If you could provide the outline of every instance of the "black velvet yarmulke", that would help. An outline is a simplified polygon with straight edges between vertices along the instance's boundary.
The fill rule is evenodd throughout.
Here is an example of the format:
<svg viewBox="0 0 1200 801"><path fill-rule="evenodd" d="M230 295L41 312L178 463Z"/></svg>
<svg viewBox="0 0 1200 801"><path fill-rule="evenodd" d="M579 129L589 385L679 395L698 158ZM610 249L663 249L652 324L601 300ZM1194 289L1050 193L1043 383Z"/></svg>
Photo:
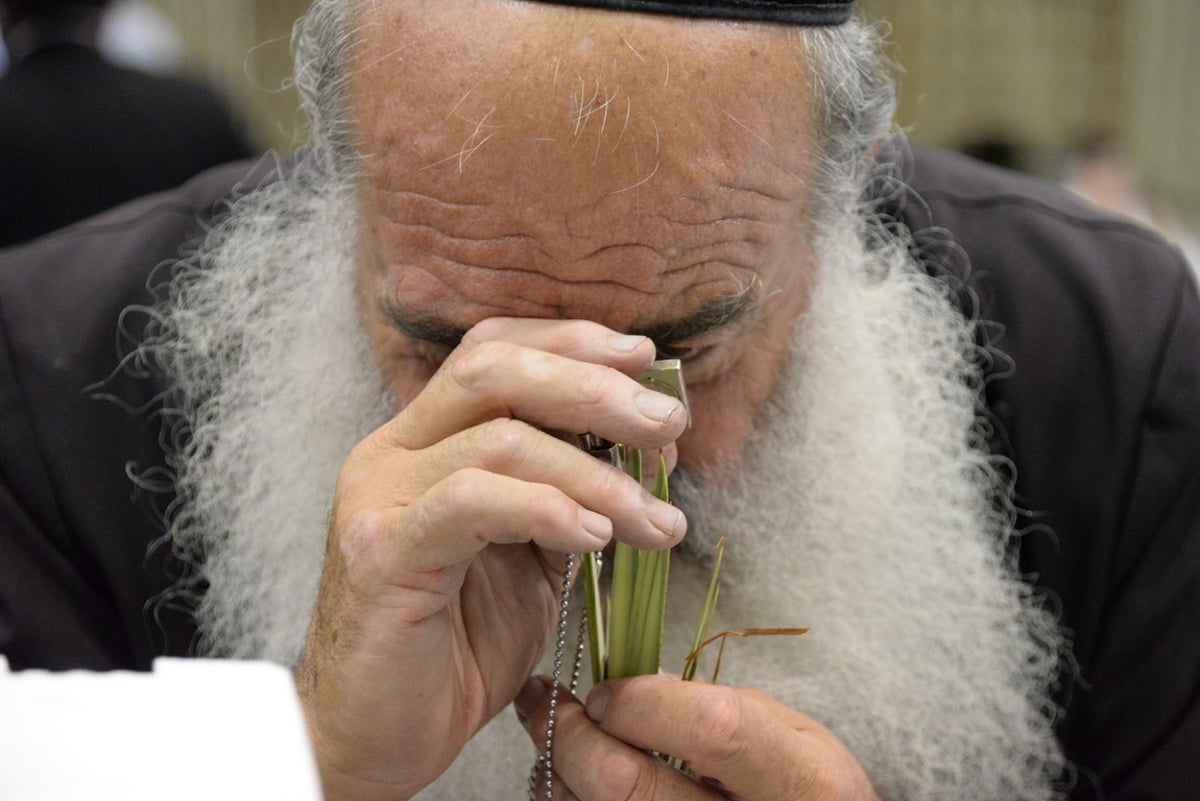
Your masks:
<svg viewBox="0 0 1200 801"><path fill-rule="evenodd" d="M846 22L852 15L854 0L539 0L545 2L619 10L713 18L765 21L805 25L837 25Z"/></svg>

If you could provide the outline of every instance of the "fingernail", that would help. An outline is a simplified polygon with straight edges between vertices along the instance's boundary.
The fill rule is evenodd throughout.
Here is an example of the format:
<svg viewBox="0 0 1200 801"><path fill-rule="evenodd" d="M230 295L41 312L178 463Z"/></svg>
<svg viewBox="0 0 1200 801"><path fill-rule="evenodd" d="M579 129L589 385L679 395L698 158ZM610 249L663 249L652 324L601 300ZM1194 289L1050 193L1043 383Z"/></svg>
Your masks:
<svg viewBox="0 0 1200 801"><path fill-rule="evenodd" d="M642 343L646 341L646 337L634 335L625 335L613 334L608 337L608 345L615 350L626 353L634 352Z"/></svg>
<svg viewBox="0 0 1200 801"><path fill-rule="evenodd" d="M586 704L586 713L590 720L598 724L603 722L606 712L607 707L611 694L611 686L606 683L602 683L595 686L589 694Z"/></svg>
<svg viewBox="0 0 1200 801"><path fill-rule="evenodd" d="M684 517L681 510L656 498L651 493L647 492L643 495L645 503L647 518L651 524L669 538L674 538L682 529L684 522Z"/></svg>
<svg viewBox="0 0 1200 801"><path fill-rule="evenodd" d="M613 536L613 525L609 518L581 507L579 511L579 518L581 526L587 534L600 541L601 545L606 544Z"/></svg>
<svg viewBox="0 0 1200 801"><path fill-rule="evenodd" d="M660 392L650 391L641 391L635 397L635 405L639 412L647 418L664 425L670 421L671 417L680 411L682 406L678 400Z"/></svg>
<svg viewBox="0 0 1200 801"><path fill-rule="evenodd" d="M528 679L523 685L514 702L514 708L521 723L527 723L531 715L540 704L547 693L547 687L540 678L535 676Z"/></svg>

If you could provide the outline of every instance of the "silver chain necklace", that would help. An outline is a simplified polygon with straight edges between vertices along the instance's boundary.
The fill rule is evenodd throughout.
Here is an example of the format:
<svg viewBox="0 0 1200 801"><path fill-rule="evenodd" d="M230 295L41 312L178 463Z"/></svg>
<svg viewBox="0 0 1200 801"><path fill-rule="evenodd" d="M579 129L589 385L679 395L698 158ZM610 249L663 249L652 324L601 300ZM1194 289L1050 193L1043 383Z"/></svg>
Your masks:
<svg viewBox="0 0 1200 801"><path fill-rule="evenodd" d="M546 734L542 749L531 768L528 783L528 801L554 801L554 780L553 748L562 675L567 644L567 634L572 576L577 558L575 554L568 554L566 558L561 601L559 609L550 695ZM584 609L581 616L568 691L574 696L578 686L587 629L587 613ZM540 793L539 786L545 791Z"/></svg>

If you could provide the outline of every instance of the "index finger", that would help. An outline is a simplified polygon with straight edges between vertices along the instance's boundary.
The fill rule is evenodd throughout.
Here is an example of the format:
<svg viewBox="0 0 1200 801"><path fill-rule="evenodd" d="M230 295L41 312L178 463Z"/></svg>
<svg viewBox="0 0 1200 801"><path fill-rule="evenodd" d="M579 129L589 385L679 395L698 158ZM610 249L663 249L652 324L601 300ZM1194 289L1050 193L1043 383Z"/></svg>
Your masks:
<svg viewBox="0 0 1200 801"><path fill-rule="evenodd" d="M605 365L631 376L644 372L655 358L656 346L648 337L620 333L593 321L531 318L495 317L480 321L464 335L460 348L469 348L486 341L503 341L552 353L579 361Z"/></svg>
<svg viewBox="0 0 1200 801"><path fill-rule="evenodd" d="M411 450L428 447L454 434L497 417L518 419L542 429L573 434L593 433L608 440L642 448L660 448L675 440L687 425L687 411L677 399L641 386L632 377L608 365L584 362L547 351L501 340L486 340L455 351L424 388L385 428L392 442Z"/></svg>

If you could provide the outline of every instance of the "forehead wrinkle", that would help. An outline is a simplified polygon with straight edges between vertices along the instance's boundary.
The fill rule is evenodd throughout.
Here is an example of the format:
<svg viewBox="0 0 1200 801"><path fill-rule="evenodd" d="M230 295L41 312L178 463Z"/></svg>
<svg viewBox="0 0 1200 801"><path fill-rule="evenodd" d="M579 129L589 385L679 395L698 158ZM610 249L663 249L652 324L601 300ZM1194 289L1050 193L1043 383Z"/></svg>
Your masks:
<svg viewBox="0 0 1200 801"><path fill-rule="evenodd" d="M743 246L755 250L769 244L769 240L761 237L730 237L684 246L671 245L666 249L653 245L640 242L620 242L603 245L576 258L581 261L585 260L619 255L622 251L645 251L657 260L666 263L676 262L675 266L664 268L664 272L671 272L690 267L703 262L728 260L714 257L708 258L692 255L698 252L715 251L717 255L730 255ZM756 259L750 258L747 262L752 262Z"/></svg>
<svg viewBox="0 0 1200 801"><path fill-rule="evenodd" d="M576 294L580 291L613 290L635 293L641 296L655 296L668 294L670 289L639 286L614 277L574 279L548 274L536 269L517 267L497 267L457 263L435 256L434 260L440 264L451 268L450 274L458 273L463 277L458 281L448 280L448 272L435 270L429 266L413 264L398 268L411 275L413 271L426 275L443 286L465 297L466 293L459 290L458 283L483 289L487 285L497 285L493 291L483 291L485 295L498 296L499 289L521 285L526 289L522 294L522 300L533 302L528 296L531 290L536 288L553 290L557 287L568 293ZM538 304L556 308L565 304Z"/></svg>
<svg viewBox="0 0 1200 801"><path fill-rule="evenodd" d="M708 258L688 260L671 259L650 249L647 257L637 258L621 255L624 250L649 250L640 245L607 247L605 255L591 258L591 265L574 265L569 269L560 261L534 254L522 261L506 251L512 248L459 248L457 252L424 248L409 249L403 262L391 262L391 268L398 275L415 270L428 275L439 283L464 295L483 292L501 295L512 286L520 285L530 292L543 293L548 296L568 294L585 289L615 289L644 296L659 296L683 291L706 280L705 276L717 272L740 285L756 280L757 272L753 259L746 263L738 262L732 253L726 258ZM556 302L542 305L557 307L570 304ZM503 251L500 258L492 258L495 250ZM613 267L605 268L604 261L613 262ZM646 265L643 270L635 265L639 261ZM747 275L748 279L740 280L738 275Z"/></svg>
<svg viewBox="0 0 1200 801"><path fill-rule="evenodd" d="M730 213L715 217L700 217L693 219L686 219L661 213L648 213L643 216L663 219L669 223L682 227L702 227L740 223L755 224L764 224L766 221L758 217L747 215Z"/></svg>
<svg viewBox="0 0 1200 801"><path fill-rule="evenodd" d="M418 263L424 258L433 258L453 269L536 274L569 284L619 284L632 290L651 291L654 283L688 272L697 272L709 266L726 265L732 269L753 272L763 263L770 241L765 237L719 239L682 247L672 246L669 251L644 242L623 242L603 245L585 253L557 256L545 247L537 237L521 233L500 234L484 237L476 237L451 234L429 225L384 221L384 227L398 231L404 236L403 252L407 263ZM641 275L645 280L621 279L623 275ZM605 275L603 281L592 276Z"/></svg>
<svg viewBox="0 0 1200 801"><path fill-rule="evenodd" d="M722 188L758 196L748 204L760 208L765 200L778 209L739 209L744 204L723 199L677 195L672 200L682 206L702 207L698 209L683 208L666 211L643 211L625 216L641 228L646 221L659 220L671 227L700 228L740 224L751 225L768 225L785 215L793 207L794 199L746 187L733 187L722 183ZM375 194L374 203L390 217L442 221L429 223L447 230L454 224L487 225L477 212L486 209L499 208L509 216L505 206L482 200L451 199L409 189L394 188L376 178L371 181L370 189ZM589 227L587 218L606 213L604 209L592 207L573 213L555 210L563 220L566 233L574 238L587 238L591 236L581 230ZM450 189L444 183L438 183L438 189Z"/></svg>
<svg viewBox="0 0 1200 801"><path fill-rule="evenodd" d="M766 200L780 202L789 204L795 202L795 197L784 194L781 190L771 190L746 184L735 183L722 180L719 184L720 188L739 193L748 193ZM806 183L801 177L789 171L788 175L802 184Z"/></svg>
<svg viewBox="0 0 1200 801"><path fill-rule="evenodd" d="M796 215L798 201L781 197L774 198L762 193L741 192L733 196L720 192L703 197L674 195L656 201L651 210L643 210L604 204L567 213L564 217L566 230L571 237L603 243L607 240L626 238L634 240L660 243L660 249L675 252L732 241L743 241L764 245L769 244L773 229Z"/></svg>
<svg viewBox="0 0 1200 801"><path fill-rule="evenodd" d="M662 319L661 311L669 308L689 310L719 295L739 295L755 282L725 269L709 269L669 286L646 289L606 278L581 282L565 282L540 273L521 270L486 272L490 280L481 280L478 271L471 275L462 270L455 276L424 265L393 265L385 289L391 302L402 307L437 309L450 322L465 329L482 319L495 316L590 319L617 329L627 329L633 321Z"/></svg>
<svg viewBox="0 0 1200 801"><path fill-rule="evenodd" d="M372 176L371 185L372 191L401 200L409 200L422 203L427 203L442 207L447 207L451 210L472 209L490 206L491 204L485 201L453 200L447 198L420 192L415 190L392 187L387 182L380 180L381 176Z"/></svg>
<svg viewBox="0 0 1200 801"><path fill-rule="evenodd" d="M435 226L421 223L410 223L388 220L383 223L388 227L417 234L417 238L443 242L449 246L446 250L475 251L495 249L526 249L548 260L553 258L542 246L537 238L525 233L500 233L483 236L472 236L449 233ZM426 248L430 253L435 252L434 248ZM405 240L412 243L412 238Z"/></svg>
<svg viewBox="0 0 1200 801"><path fill-rule="evenodd" d="M399 253L401 262L416 264L427 258L438 258L455 269L480 268L540 272L570 283L587 283L595 274L610 277L635 273L647 277L647 281L615 279L629 288L651 289L653 282L678 273L697 270L710 263L724 263L735 269L752 271L761 266L771 241L768 222L741 219L724 222L676 224L666 215L632 221L641 236L630 241L597 243L577 231L574 236L558 224L543 226L544 231L526 232L519 223L502 214L500 221L483 214L455 213L453 206L446 215L436 214L440 219L425 222L423 213L380 217L376 222L377 232L393 232L382 241L388 244L390 261Z"/></svg>
<svg viewBox="0 0 1200 801"><path fill-rule="evenodd" d="M516 221L508 220L509 214L495 214L490 211L499 207L494 201L476 200L457 200L440 197L412 190L393 189L373 181L371 185L371 205L375 207L384 221L392 225L424 226L455 238L480 240L502 236L524 235Z"/></svg>

